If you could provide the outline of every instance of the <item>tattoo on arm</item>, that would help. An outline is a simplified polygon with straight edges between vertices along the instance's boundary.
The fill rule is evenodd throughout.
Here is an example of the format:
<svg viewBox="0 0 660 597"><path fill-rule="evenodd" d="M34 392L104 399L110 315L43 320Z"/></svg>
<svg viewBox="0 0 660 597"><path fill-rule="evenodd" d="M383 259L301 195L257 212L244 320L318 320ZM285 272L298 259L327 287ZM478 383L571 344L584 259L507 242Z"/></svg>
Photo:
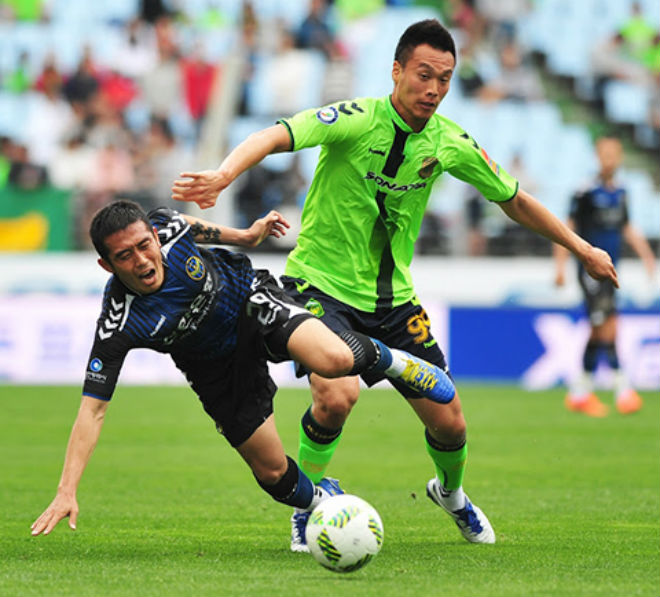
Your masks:
<svg viewBox="0 0 660 597"><path fill-rule="evenodd" d="M217 244L220 242L221 232L219 228L198 223L191 224L191 231L196 242L212 244Z"/></svg>

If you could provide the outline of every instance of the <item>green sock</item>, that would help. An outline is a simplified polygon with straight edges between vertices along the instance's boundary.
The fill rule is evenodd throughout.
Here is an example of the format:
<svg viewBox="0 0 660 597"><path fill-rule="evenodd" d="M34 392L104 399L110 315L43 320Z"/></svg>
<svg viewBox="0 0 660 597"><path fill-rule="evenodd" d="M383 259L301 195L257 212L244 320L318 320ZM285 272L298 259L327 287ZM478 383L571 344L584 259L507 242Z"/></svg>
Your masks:
<svg viewBox="0 0 660 597"><path fill-rule="evenodd" d="M311 416L311 406L302 417L299 430L299 451L298 464L300 469L316 484L325 476L325 472L339 442L342 428L331 430L321 426Z"/></svg>
<svg viewBox="0 0 660 597"><path fill-rule="evenodd" d="M426 448L434 463L437 476L445 489L451 491L458 489L462 486L467 457L467 443L465 442L457 449L452 450L440 449L442 447L430 437L427 430L426 435Z"/></svg>

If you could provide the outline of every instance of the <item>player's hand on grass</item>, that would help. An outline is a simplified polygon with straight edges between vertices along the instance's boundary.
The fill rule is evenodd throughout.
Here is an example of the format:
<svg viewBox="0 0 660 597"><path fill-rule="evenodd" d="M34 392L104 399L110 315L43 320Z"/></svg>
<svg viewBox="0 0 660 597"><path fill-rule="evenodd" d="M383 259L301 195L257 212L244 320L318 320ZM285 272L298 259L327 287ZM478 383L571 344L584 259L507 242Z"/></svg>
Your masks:
<svg viewBox="0 0 660 597"><path fill-rule="evenodd" d="M172 187L172 199L179 201L192 202L196 203L203 209L211 207L215 205L219 193L227 187L231 181L220 170L205 170L197 172L183 172L180 179L175 180Z"/></svg>
<svg viewBox="0 0 660 597"><path fill-rule="evenodd" d="M76 523L79 510L75 497L58 493L55 498L48 507L35 521L31 526L31 533L34 537L40 534L48 535L58 523L64 518L69 517L69 526L72 530L76 530Z"/></svg>
<svg viewBox="0 0 660 597"><path fill-rule="evenodd" d="M265 216L258 219L247 229L245 246L250 247L258 246L266 237L271 236L279 238L286 234L286 229L290 227L290 223L278 211L272 210Z"/></svg>
<svg viewBox="0 0 660 597"><path fill-rule="evenodd" d="M595 279L600 280L609 279L617 289L619 286L617 272L609 255L606 251L592 246L587 252L582 259L583 264L587 273Z"/></svg>

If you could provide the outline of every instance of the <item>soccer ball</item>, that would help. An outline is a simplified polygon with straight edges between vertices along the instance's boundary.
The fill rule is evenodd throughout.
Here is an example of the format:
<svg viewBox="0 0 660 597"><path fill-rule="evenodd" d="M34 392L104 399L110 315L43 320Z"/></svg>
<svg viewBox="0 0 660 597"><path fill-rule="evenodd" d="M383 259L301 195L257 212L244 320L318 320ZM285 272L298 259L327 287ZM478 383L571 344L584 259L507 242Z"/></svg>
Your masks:
<svg viewBox="0 0 660 597"><path fill-rule="evenodd" d="M354 495L343 494L328 498L319 504L311 513L306 528L306 538L310 551L315 559L323 566L335 572L350 572L361 568L377 555L382 545L384 537L384 529L380 516L374 508L364 500Z"/></svg>

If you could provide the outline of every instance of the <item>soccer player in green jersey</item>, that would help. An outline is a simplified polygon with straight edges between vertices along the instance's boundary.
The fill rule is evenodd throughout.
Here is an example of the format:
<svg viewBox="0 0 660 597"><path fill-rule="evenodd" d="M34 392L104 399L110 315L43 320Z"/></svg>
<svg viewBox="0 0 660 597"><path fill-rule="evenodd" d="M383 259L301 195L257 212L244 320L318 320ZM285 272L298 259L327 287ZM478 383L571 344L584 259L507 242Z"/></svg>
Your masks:
<svg viewBox="0 0 660 597"><path fill-rule="evenodd" d="M486 198L497 203L511 219L563 246L577 256L591 277L610 280L618 287L616 271L607 253L587 243L547 210L492 159L467 132L435 111L448 91L457 62L453 37L436 19L414 23L403 33L396 48L392 70L393 94L380 98L359 98L301 112L248 137L231 152L217 170L184 173L172 186L173 199L195 202L203 208L214 206L219 193L239 175L269 154L321 145L321 153L302 214L302 225L297 245L288 257L284 280L291 294L335 331L353 329L377 338L389 345L406 350L448 371L444 356L431 334L429 318L416 297L409 268L433 183L444 171L475 186ZM425 427L426 446L437 474L427 483L427 496L453 518L465 538L472 543L494 543L496 534L484 513L470 502L462 487L467 454L466 425L458 393L446 405L421 398L418 394L394 380L393 385L405 397ZM300 432L299 465L312 480L322 479L340 438L343 425L359 395L359 378L326 379L311 373L312 406L303 414ZM292 520L292 550L307 551L304 532L308 514L295 511ZM372 375L362 375L368 385L382 378Z"/></svg>

